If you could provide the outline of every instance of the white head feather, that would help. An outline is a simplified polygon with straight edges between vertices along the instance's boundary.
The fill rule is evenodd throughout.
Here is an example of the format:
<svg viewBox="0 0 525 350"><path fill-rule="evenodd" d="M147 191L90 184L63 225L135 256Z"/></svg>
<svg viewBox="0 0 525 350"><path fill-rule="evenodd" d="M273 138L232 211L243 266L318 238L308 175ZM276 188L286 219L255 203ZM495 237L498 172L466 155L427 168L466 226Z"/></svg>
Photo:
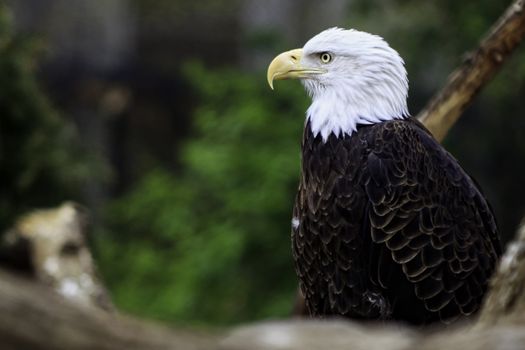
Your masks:
<svg viewBox="0 0 525 350"><path fill-rule="evenodd" d="M408 81L403 59L379 36L351 29L331 28L320 33L308 41L303 48L301 66L314 67L324 69L325 73L312 75L306 79L302 79L303 84L312 98L312 103L307 112L307 117L310 121L313 134L320 134L325 141L332 132L337 136L351 135L355 131L358 124L371 124L389 120L406 118L409 114L406 102L408 91ZM321 57L323 53L329 53L331 61L323 64Z"/></svg>

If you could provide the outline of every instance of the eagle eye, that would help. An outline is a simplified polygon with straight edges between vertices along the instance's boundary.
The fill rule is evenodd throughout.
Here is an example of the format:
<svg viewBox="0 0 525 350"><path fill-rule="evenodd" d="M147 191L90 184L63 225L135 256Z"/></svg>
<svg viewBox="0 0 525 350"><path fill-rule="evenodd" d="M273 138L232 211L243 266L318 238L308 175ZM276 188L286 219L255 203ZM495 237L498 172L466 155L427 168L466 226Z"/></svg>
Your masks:
<svg viewBox="0 0 525 350"><path fill-rule="evenodd" d="M321 62L326 64L330 62L331 62L332 58L331 54L327 52L324 52L320 54L320 60L323 61Z"/></svg>

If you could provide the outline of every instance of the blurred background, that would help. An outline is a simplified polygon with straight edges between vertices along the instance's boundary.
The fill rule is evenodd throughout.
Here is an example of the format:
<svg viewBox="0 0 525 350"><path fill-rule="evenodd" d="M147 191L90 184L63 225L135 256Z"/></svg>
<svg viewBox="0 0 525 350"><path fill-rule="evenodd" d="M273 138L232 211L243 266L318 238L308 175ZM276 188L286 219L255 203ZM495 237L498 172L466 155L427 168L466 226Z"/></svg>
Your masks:
<svg viewBox="0 0 525 350"><path fill-rule="evenodd" d="M205 0L201 1L179 0L10 0L0 3L0 228L3 232L21 214L33 208L54 206L69 198L90 208L92 224L89 240L101 274L119 310L173 324L213 327L289 315L295 298L296 280L290 254L290 214L299 175L299 149L307 98L299 82L278 82L275 93L266 86L265 70L274 54L299 46L321 30L334 26L351 27L381 35L405 58L410 80L409 109L415 116L509 4L505 1L335 0L322 1L304 0ZM521 47L476 100L445 140L445 146L481 185L494 208L504 241L509 240L525 210L525 78L525 50Z"/></svg>

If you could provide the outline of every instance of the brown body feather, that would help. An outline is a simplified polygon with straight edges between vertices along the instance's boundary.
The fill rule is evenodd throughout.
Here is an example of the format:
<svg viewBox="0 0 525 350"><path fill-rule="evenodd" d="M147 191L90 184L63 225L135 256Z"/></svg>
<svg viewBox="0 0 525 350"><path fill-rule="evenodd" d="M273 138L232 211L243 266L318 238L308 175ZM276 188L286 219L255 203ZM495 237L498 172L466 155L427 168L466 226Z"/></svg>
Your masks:
<svg viewBox="0 0 525 350"><path fill-rule="evenodd" d="M351 318L374 319L394 319L416 324L423 324L441 320L446 321L473 314L479 307L501 250L495 220L490 207L475 183L422 125L412 118L359 127L351 136L339 137L331 134L326 141L311 133L308 123L305 128L302 149L302 175L293 214L295 223L292 230L292 247L296 268L309 312L315 316L340 315Z"/></svg>

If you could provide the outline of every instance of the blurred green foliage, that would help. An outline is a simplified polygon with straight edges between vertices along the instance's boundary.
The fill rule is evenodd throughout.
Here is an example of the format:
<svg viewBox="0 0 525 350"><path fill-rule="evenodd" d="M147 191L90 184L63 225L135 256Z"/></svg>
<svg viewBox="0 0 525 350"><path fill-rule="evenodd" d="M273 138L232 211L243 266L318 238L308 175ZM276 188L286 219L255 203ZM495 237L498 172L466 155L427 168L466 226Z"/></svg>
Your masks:
<svg viewBox="0 0 525 350"><path fill-rule="evenodd" d="M0 165L1 172L0 201L0 232L7 228L17 216L31 208L54 205L65 199L77 198L82 181L89 175L90 166L75 142L75 131L50 105L37 83L35 76L35 63L39 49L39 42L28 38L15 37L11 29L11 17L4 5L0 4Z"/></svg>
<svg viewBox="0 0 525 350"><path fill-rule="evenodd" d="M99 236L97 248L103 270L117 305L130 311L172 321L220 324L267 317L283 316L289 313L294 299L296 284L289 249L290 214L299 175L299 149L306 98L300 86L278 85L279 94L272 94L263 75L242 74L237 71L209 71L198 65L191 65L185 68L185 74L199 98L199 106L194 115L194 134L186 143L181 152L182 172L174 174L160 168L150 173L129 193L114 204L108 214L111 231Z"/></svg>

